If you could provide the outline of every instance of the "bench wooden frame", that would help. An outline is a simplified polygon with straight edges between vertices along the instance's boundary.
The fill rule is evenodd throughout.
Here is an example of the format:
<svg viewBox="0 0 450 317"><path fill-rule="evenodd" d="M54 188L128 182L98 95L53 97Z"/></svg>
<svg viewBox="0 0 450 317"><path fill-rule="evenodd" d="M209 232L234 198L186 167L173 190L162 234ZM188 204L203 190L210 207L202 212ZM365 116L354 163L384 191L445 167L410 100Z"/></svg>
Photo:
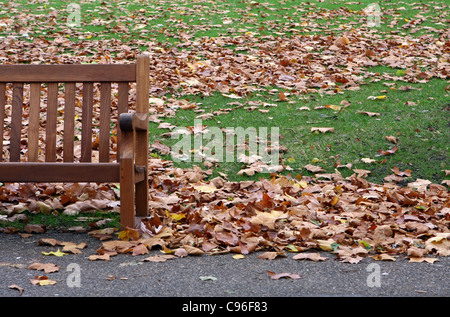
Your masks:
<svg viewBox="0 0 450 317"><path fill-rule="evenodd" d="M0 148L2 152L0 159L0 182L7 183L33 182L40 183L62 183L85 182L108 183L120 182L120 214L122 227L135 227L135 216L148 217L148 138L149 56L138 56L135 64L92 64L70 65L0 65ZM76 83L82 83L82 111L81 156L77 163L74 159L74 132ZM93 83L100 83L99 157L98 162L92 162L93 102ZM111 96L111 83L118 83L118 94L117 103L118 129L116 162L110 162ZM63 162L57 162L56 136L58 109L58 83L64 83L65 94L64 111ZM39 122L42 84L47 84L47 104L45 126L45 162L38 162L39 144L39 127L44 124ZM6 101L7 83L12 83L12 93L9 142L9 161L4 161L4 132L8 126L5 109ZM25 143L22 139L22 117L24 105L23 95L24 85L30 83L28 138ZM136 106L135 113L128 113L128 105L129 85L136 81ZM26 155L21 152L24 144L28 145Z"/></svg>

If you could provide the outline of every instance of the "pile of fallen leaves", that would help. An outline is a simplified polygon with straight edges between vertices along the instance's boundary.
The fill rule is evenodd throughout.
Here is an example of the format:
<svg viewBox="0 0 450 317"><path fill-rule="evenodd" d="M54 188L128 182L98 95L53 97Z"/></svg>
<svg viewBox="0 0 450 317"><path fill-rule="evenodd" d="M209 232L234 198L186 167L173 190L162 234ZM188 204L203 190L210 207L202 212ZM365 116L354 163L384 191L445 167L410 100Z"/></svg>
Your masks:
<svg viewBox="0 0 450 317"><path fill-rule="evenodd" d="M191 255L233 253L243 255L258 251L266 251L262 257L271 259L289 252L299 252L298 257L319 261L324 259L312 251L322 250L334 253L344 262L357 263L367 255L379 260L394 260L397 255L407 255L411 261L436 261L432 256L450 256L450 196L445 186L419 179L403 187L391 182L380 185L367 182L362 174L356 174L344 179L340 173L328 174L318 174L314 177L299 176L295 177L272 174L271 178L236 182L219 177L206 181L213 170L203 170L195 165L192 169L175 168L170 162L159 159L150 159L150 216L142 219L138 228L127 228L117 233L113 228L91 230L89 234L100 239L102 243L91 260L109 260L112 256L125 253L135 255L147 254L151 249L159 249L168 255L184 256ZM9 211L8 218L20 217L22 211L49 212L64 208L70 212L117 208L116 191L112 185L74 184L67 185L31 184L7 184L1 188L2 209ZM46 232L33 227L29 233ZM5 227L3 232L14 232Z"/></svg>
<svg viewBox="0 0 450 317"><path fill-rule="evenodd" d="M333 252L344 262L357 263L366 255L379 260L395 260L396 255L405 254L413 261L435 261L428 256L450 256L450 195L444 186L419 179L405 187L390 183L379 185L370 183L356 174L344 179L340 174L332 174L329 180L305 177L287 177L274 174L272 178L255 181L233 182L217 177L207 182L202 181L207 173L198 168L186 170L176 168L154 175L151 185L151 216L142 220L138 229L127 228L119 233L119 239L105 242L96 252L107 259L117 253L145 254L152 249L161 249L165 253L181 256L188 255L215 254L231 252L244 255L256 251L266 251L264 257L272 258L290 252L301 252L308 258L311 253L303 251L321 250ZM104 234L98 237L104 239Z"/></svg>

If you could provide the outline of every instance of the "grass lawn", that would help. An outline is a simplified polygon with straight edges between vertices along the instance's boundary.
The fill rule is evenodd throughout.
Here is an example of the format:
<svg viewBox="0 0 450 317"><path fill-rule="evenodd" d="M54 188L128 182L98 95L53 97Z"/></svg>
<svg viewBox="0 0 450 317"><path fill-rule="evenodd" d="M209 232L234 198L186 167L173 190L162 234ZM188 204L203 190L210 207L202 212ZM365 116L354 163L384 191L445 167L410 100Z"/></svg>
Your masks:
<svg viewBox="0 0 450 317"><path fill-rule="evenodd" d="M355 169L368 171L367 180L380 184L395 170L410 171L411 176L404 179L401 184L421 178L438 184L447 179L450 168L448 147L450 132L450 90L448 74L450 61L449 6L445 0L423 1L378 1L380 16L363 13L375 1L296 1L290 0L240 1L109 1L87 0L77 2L79 6L71 6L72 1L35 1L0 1L0 42L4 42L0 55L1 63L60 62L71 60L78 62L129 62L138 53L147 52L153 57L151 83L152 100L161 103L162 107L151 105L154 117L150 125L150 145L158 141L171 147L178 142L167 136L168 130L159 128L162 122L178 127L190 127L200 118L206 127L232 128L265 127L279 129L281 146L288 150L279 157L285 174L311 176L317 174L304 168L308 164L322 167L324 173L340 172L345 177L355 173ZM237 181L270 177L270 174L238 175L244 164L235 161L214 163L212 177L226 174L229 180ZM196 164L206 169L212 166L188 161L174 164L188 168ZM155 150L151 156L172 160L171 155L164 155ZM333 132L311 132L317 128L334 128ZM184 110L175 105L188 101L191 106ZM368 19L377 25L368 27ZM237 151L235 147L224 151Z"/></svg>

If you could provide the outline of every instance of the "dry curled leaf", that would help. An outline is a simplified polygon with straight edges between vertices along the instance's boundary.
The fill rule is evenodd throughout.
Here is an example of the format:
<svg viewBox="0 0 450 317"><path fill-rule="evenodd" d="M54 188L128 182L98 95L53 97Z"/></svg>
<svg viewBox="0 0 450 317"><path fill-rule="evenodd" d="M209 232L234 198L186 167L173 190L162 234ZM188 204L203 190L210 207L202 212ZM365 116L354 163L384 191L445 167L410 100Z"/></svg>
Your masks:
<svg viewBox="0 0 450 317"><path fill-rule="evenodd" d="M295 280L300 278L300 276L299 274L291 273L275 273L271 271L268 270L266 271L271 279L276 280L283 278L287 278Z"/></svg>
<svg viewBox="0 0 450 317"><path fill-rule="evenodd" d="M311 130L311 132L319 132L324 133L331 132L335 132L335 131L334 127L312 127Z"/></svg>
<svg viewBox="0 0 450 317"><path fill-rule="evenodd" d="M378 150L378 153L381 155L386 156L384 155L389 155L393 154L398 151L398 148L396 144L392 149L388 150Z"/></svg>
<svg viewBox="0 0 450 317"><path fill-rule="evenodd" d="M50 263L41 264L43 263L34 263L27 267L27 269L41 270L45 272L46 273L50 273L57 272L59 271L59 267L57 265Z"/></svg>
<svg viewBox="0 0 450 317"><path fill-rule="evenodd" d="M292 259L297 260L310 260L316 262L321 261L325 261L329 259L326 257L322 257L319 253L307 252L303 252L305 253L300 253L292 257Z"/></svg>
<svg viewBox="0 0 450 317"><path fill-rule="evenodd" d="M13 289L15 289L19 291L19 296L22 295L22 294L24 290L25 289L21 287L16 284L12 284L8 286L8 288Z"/></svg>

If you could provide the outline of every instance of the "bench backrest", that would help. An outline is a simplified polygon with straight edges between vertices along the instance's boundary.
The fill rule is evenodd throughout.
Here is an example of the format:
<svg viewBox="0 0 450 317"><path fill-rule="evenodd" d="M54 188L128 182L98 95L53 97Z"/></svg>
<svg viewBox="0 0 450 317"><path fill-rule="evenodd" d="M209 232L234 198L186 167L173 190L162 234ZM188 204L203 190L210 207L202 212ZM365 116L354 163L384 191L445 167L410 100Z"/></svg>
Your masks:
<svg viewBox="0 0 450 317"><path fill-rule="evenodd" d="M132 64L24 65L0 65L0 121L2 129L0 129L0 148L2 152L0 161L19 162L23 161L34 162L42 161L49 162L92 162L92 142L98 142L98 162L110 162L115 157L118 161L120 150L120 131L118 125L119 114L129 112L129 91L130 83L136 83L136 104L135 111L139 113L148 113L148 81L148 56L138 56L136 63ZM74 144L76 120L81 115L81 155L76 157ZM58 153L57 134L58 120L63 120L62 153ZM111 151L111 134L113 128L117 130L117 151ZM99 122L93 124L94 105L99 108ZM28 116L28 126L23 121L23 115ZM11 101L8 97L8 89L11 85ZM112 87L118 88L112 99ZM38 135L45 127L45 136ZM26 94L28 100L24 100L24 91L30 92ZM41 102L46 104L45 111L41 106ZM40 116L44 110L46 115ZM63 92L65 101L61 98ZM76 110L81 106L81 112ZM100 96L94 95L99 91ZM77 92L81 93L77 99Z"/></svg>

